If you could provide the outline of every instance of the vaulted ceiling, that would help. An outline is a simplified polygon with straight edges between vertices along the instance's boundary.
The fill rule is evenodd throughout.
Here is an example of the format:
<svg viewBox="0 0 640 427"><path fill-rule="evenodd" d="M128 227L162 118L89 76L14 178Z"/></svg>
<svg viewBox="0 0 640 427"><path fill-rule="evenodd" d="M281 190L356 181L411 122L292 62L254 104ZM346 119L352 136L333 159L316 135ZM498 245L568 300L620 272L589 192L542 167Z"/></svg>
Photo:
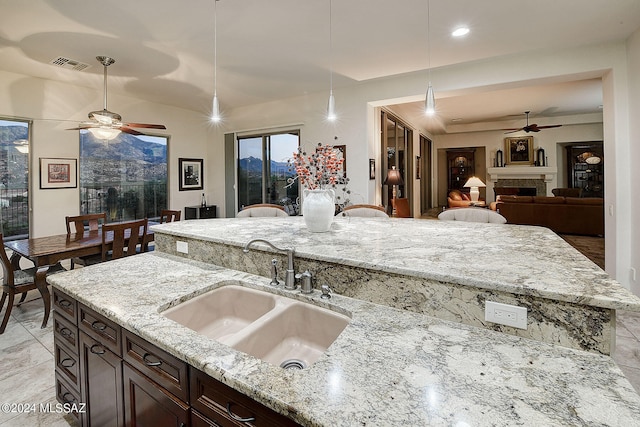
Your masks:
<svg viewBox="0 0 640 427"><path fill-rule="evenodd" d="M547 0L525 1L503 0L431 0L427 27L427 0L333 0L331 18L329 12L330 0L218 0L217 7L218 96L225 109L328 90L330 67L334 72L334 87L382 77L524 52L532 52L623 40L640 27L640 0ZM210 107L214 84L214 2L210 0L169 1L163 0L105 0L97 1L75 0L4 0L0 17L0 69L21 74L102 89L102 68L94 56L107 55L117 60L109 69L109 90L160 103L173 105L205 113ZM448 121L459 117L471 122L496 121L530 109L540 117L597 112L603 98L598 78L525 88L500 90L439 100L438 107ZM61 57L90 65L81 71L53 65L51 61ZM459 25L467 25L472 32L457 40L450 32ZM396 107L410 114L420 107L418 103ZM428 40L430 48L430 60L427 54Z"/></svg>

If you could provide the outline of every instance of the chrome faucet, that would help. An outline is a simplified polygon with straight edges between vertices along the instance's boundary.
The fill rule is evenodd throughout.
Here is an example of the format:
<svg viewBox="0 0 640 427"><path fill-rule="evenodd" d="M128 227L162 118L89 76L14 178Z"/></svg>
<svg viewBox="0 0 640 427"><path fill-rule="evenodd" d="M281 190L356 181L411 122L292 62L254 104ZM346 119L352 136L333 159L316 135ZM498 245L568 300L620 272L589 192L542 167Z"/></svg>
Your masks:
<svg viewBox="0 0 640 427"><path fill-rule="evenodd" d="M273 249L277 251L282 252L287 254L288 266L285 275L285 283L284 288L290 290L296 289L295 280L294 265L293 258L294 252L294 248L281 248L277 247L268 241L264 239L254 239L247 242L243 248L243 253L248 253L250 248L252 244L257 243L263 243L267 245Z"/></svg>

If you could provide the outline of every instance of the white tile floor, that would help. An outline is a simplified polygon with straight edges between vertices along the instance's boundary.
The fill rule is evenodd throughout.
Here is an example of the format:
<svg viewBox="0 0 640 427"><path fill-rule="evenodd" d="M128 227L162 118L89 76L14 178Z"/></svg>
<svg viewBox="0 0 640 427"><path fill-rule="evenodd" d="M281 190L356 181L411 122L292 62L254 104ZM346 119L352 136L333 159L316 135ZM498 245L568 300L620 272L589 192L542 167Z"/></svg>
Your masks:
<svg viewBox="0 0 640 427"><path fill-rule="evenodd" d="M25 303L18 307L14 307L10 321L4 334L0 336L0 403L23 403L34 404L39 408L40 404L51 403L55 405L54 374L54 359L52 321L49 320L47 328L40 329L43 313L43 305L37 294L32 290ZM615 360L636 390L640 393L640 313L619 312L617 324L617 340ZM2 409L0 413L0 427L13 426L17 427L32 426L53 427L75 425L66 418L59 414L36 411L28 414L8 413Z"/></svg>

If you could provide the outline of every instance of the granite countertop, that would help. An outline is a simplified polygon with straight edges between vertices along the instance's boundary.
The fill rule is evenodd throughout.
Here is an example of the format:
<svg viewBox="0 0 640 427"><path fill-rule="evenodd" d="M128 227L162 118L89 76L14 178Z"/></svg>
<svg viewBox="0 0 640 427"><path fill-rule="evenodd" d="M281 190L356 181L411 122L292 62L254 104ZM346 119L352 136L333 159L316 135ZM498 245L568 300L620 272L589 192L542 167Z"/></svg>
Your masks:
<svg viewBox="0 0 640 427"><path fill-rule="evenodd" d="M279 218L216 219L174 222L151 227L156 232L237 246L242 246L253 238L263 238L281 247L293 246L297 257L329 262L457 284L538 297L611 309L640 311L640 299L611 278L604 271L550 230L542 227L501 224L482 224L451 221L433 221L417 219L394 219L342 217L338 216L327 233L312 233L307 230L301 217Z"/></svg>
<svg viewBox="0 0 640 427"><path fill-rule="evenodd" d="M49 276L48 281L56 287L119 324L235 389L307 426L473 425L478 426L509 425L634 425L640 417L640 398L610 357L561 347L395 309L337 295L328 303L316 292L309 298L296 291L276 291L286 295L350 313L352 321L320 359L307 369L300 371L284 370L209 339L162 316L160 311L203 292L225 284L238 283L255 288L268 288L269 279L155 252ZM373 246L371 260L383 249ZM456 231L453 225L446 234L451 237ZM203 227L201 222L185 229ZM506 239L513 241L516 237L507 233Z"/></svg>

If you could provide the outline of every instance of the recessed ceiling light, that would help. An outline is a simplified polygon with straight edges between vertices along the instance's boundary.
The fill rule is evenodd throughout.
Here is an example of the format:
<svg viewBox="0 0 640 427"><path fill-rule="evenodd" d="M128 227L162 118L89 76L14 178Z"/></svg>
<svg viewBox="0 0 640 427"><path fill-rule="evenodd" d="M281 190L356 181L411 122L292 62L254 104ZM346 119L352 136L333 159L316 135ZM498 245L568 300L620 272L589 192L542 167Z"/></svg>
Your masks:
<svg viewBox="0 0 640 427"><path fill-rule="evenodd" d="M452 32L452 36L455 37L461 37L469 33L470 31L468 27L459 27Z"/></svg>

